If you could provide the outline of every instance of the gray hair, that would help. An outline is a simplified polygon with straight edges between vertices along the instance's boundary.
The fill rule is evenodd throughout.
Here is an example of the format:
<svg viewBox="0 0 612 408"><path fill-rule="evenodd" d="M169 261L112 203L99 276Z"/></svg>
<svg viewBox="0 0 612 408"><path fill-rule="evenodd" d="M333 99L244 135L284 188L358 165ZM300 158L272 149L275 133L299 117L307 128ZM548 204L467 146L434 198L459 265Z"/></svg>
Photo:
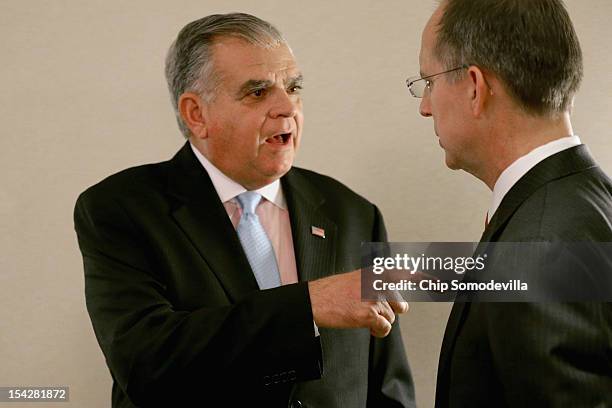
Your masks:
<svg viewBox="0 0 612 408"><path fill-rule="evenodd" d="M178 107L178 102L181 95L186 92L193 92L199 95L208 102L212 101L219 81L214 69L212 47L217 39L221 37L236 37L242 39L251 44L261 46L266 48L287 43L281 33L271 24L252 15L240 13L210 15L187 24L179 33L176 39L171 45L167 54L165 66L165 74L179 128L187 139L190 135L190 131L182 119Z"/></svg>
<svg viewBox="0 0 612 408"><path fill-rule="evenodd" d="M525 112L535 115L554 115L571 109L573 97L579 88L583 75L582 51L575 30L562 0L446 0L441 3L445 8L439 25L438 39L433 53L449 70L464 64L475 65L493 72L502 80L510 94ZM463 70L454 76L455 80L465 74Z"/></svg>

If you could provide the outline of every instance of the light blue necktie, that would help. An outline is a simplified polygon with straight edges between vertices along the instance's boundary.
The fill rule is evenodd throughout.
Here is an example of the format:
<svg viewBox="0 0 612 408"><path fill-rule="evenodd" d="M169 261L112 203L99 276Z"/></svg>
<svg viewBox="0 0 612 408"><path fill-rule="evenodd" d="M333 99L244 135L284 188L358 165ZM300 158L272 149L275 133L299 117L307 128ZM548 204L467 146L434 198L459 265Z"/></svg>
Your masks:
<svg viewBox="0 0 612 408"><path fill-rule="evenodd" d="M242 208L242 215L237 228L237 233L250 265L253 271L260 289L267 289L280 286L280 276L275 254L271 243L255 212L255 210L261 199L261 195L255 192L248 191L241 194L236 197Z"/></svg>

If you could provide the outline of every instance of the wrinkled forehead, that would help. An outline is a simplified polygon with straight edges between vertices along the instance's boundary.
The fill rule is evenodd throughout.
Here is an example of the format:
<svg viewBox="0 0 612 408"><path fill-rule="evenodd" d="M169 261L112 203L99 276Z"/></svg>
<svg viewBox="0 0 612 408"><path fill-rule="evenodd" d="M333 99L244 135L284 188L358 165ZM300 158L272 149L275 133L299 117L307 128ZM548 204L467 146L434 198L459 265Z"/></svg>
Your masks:
<svg viewBox="0 0 612 408"><path fill-rule="evenodd" d="M213 46L213 60L215 73L223 79L234 79L238 80L251 79L270 79L278 77L283 78L299 74L299 69L292 52L286 43L271 44L270 46L262 46L250 43L240 38L227 37L217 40Z"/></svg>

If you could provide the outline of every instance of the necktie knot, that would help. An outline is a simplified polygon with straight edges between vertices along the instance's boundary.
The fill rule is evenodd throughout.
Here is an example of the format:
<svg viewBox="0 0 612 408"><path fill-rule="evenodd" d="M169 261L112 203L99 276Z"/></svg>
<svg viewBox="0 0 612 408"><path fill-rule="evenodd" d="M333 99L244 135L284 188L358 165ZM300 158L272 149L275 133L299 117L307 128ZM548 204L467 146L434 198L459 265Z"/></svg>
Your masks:
<svg viewBox="0 0 612 408"><path fill-rule="evenodd" d="M262 196L258 193L253 191L246 191L236 197L241 207L242 207L243 213L248 214L254 214L257 206L261 200Z"/></svg>

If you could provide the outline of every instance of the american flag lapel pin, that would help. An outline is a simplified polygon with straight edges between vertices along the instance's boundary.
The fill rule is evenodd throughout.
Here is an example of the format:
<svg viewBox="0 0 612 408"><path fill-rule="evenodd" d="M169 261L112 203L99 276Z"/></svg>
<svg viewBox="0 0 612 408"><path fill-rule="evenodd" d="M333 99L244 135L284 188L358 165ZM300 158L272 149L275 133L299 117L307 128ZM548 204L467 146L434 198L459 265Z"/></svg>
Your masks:
<svg viewBox="0 0 612 408"><path fill-rule="evenodd" d="M325 230L321 228L315 226L311 226L311 231L312 235L319 236L317 237L325 238Z"/></svg>

